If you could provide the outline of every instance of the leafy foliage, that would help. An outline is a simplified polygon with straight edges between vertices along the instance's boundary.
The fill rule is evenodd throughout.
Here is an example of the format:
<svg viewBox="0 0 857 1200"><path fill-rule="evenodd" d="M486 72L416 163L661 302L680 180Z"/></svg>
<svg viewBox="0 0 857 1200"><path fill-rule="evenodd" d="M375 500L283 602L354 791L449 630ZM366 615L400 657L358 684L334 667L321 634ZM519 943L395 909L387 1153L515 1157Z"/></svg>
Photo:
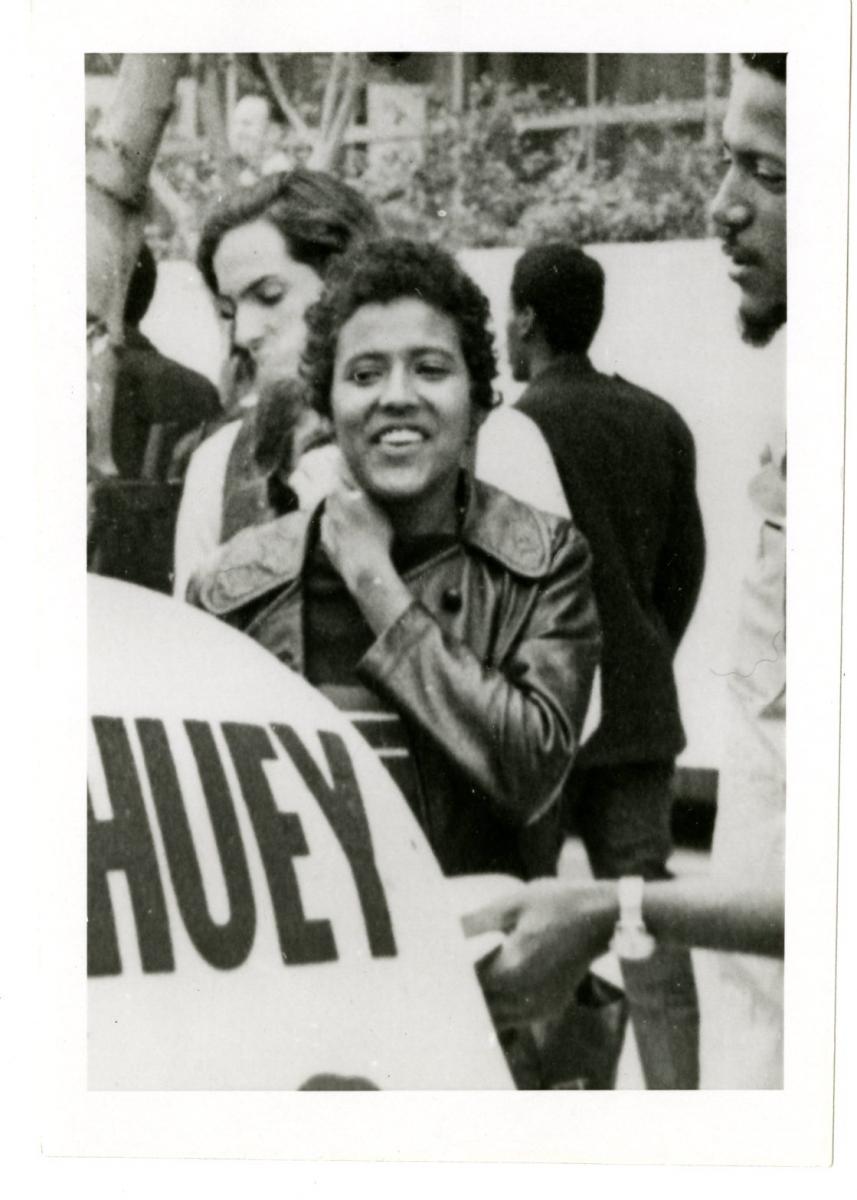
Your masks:
<svg viewBox="0 0 857 1200"><path fill-rule="evenodd" d="M552 136L515 132L516 114L557 111L536 88L517 93L483 83L472 98L469 111L457 118L436 99L431 109L424 158L416 168L393 157L384 168L368 170L353 181L376 205L393 231L459 246L521 245L550 238L570 239L583 244L618 241L644 241L703 237L707 228L707 207L716 187L718 154L698 141L674 131L626 138L624 147L603 158L592 155L584 134L576 130Z"/></svg>
<svg viewBox="0 0 857 1200"><path fill-rule="evenodd" d="M412 145L402 148L391 142L388 153L372 154L351 147L342 155L340 173L375 204L388 232L428 239L452 248L521 245L551 238L569 239L582 244L698 238L706 235L708 203L716 188L718 152L678 130L645 128L602 131L594 153L582 130L517 132L515 119L524 114L550 114L569 104L539 88L516 89L484 79L471 90L466 112L452 114L446 96L429 95L426 136L416 162ZM164 146L156 164L194 215L196 229L210 203L233 184L224 165L217 162L205 143ZM149 232L161 255L188 255L188 230L176 231L165 214L158 214ZM274 148L295 154L286 130L278 126ZM296 98L296 105L309 114L313 100Z"/></svg>
<svg viewBox="0 0 857 1200"><path fill-rule="evenodd" d="M699 143L677 135L665 136L660 147L652 150L643 140L631 140L618 170L599 160L590 171L580 170L573 152L562 161L569 139L564 139L557 150L558 163L545 179L521 217L518 233L522 244L557 237L585 244L621 241L649 241L704 237L708 226L707 210L716 187L719 156Z"/></svg>

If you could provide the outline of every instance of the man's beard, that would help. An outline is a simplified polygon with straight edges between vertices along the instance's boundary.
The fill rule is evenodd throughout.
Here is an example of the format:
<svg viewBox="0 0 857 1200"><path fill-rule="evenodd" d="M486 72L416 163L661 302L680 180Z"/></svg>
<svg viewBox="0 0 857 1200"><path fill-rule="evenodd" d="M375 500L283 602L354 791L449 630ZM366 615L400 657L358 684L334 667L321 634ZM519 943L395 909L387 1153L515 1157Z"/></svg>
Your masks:
<svg viewBox="0 0 857 1200"><path fill-rule="evenodd" d="M747 313L739 309L738 316L742 339L746 343L755 347L763 347L770 343L776 332L786 323L787 315L787 307L785 302L774 306L764 314L756 315Z"/></svg>
<svg viewBox="0 0 857 1200"><path fill-rule="evenodd" d="M254 453L256 463L262 470L270 472L277 467L290 462L292 457L292 439L301 411L305 405L305 391L301 380L284 378L265 383L259 389L259 397L256 408L256 423Z"/></svg>

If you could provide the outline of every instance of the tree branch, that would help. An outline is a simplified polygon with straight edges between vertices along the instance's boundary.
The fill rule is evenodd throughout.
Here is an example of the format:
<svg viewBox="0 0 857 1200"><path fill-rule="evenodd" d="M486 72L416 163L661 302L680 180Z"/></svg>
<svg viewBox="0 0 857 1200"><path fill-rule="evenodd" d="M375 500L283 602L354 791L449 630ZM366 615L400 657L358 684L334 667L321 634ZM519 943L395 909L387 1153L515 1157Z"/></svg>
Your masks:
<svg viewBox="0 0 857 1200"><path fill-rule="evenodd" d="M99 319L108 328L110 345L88 365L88 419L90 434L88 462L94 478L108 478L118 473L112 454L112 422L115 375L114 346L122 343L123 315L128 282L139 251L149 173L171 109L176 82L181 71L182 55L130 54L121 60L114 99L98 124L86 155L87 282L87 313Z"/></svg>
<svg viewBox="0 0 857 1200"><path fill-rule="evenodd" d="M272 60L272 56L260 53L258 57L267 84L274 98L282 113L296 132L310 144L316 144L316 134L307 124L299 112L291 102L280 79L275 65Z"/></svg>
<svg viewBox="0 0 857 1200"><path fill-rule="evenodd" d="M141 210L145 202L148 174L172 107L172 99L181 66L181 54L164 55L125 55L119 71L115 96L95 130L87 155L87 181L128 209Z"/></svg>
<svg viewBox="0 0 857 1200"><path fill-rule="evenodd" d="M346 71L337 107L322 135L310 161L310 165L316 169L329 170L342 143L345 132L353 115L358 91L364 81L366 62L365 55L356 53L340 56L346 60Z"/></svg>
<svg viewBox="0 0 857 1200"><path fill-rule="evenodd" d="M319 138L322 142L326 141L330 125L335 111L337 91L343 70L345 54L340 53L333 53L323 96L319 126Z"/></svg>
<svg viewBox="0 0 857 1200"><path fill-rule="evenodd" d="M161 171L154 167L151 174L150 181L152 193L168 212L179 230L186 245L192 253L195 251L193 231L194 227L194 215L192 207L184 200Z"/></svg>
<svg viewBox="0 0 857 1200"><path fill-rule="evenodd" d="M209 60L209 56L205 56L199 95L200 111L204 132L211 151L218 160L223 161L229 156L229 144L219 86L219 76L217 66Z"/></svg>

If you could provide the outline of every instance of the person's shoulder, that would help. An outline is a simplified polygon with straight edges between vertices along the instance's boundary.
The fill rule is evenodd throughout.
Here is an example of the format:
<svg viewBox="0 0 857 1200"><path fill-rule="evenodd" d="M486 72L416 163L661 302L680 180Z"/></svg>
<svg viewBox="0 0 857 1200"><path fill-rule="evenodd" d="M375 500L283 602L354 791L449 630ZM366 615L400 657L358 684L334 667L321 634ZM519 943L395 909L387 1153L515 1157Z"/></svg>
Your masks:
<svg viewBox="0 0 857 1200"><path fill-rule="evenodd" d="M219 410L220 404L217 389L214 383L206 376L197 370L166 355L159 351L156 351L164 362L169 370L184 387L209 397L213 396Z"/></svg>
<svg viewBox="0 0 857 1200"><path fill-rule="evenodd" d="M518 411L530 418L538 424L540 419L567 413L572 404L577 418L586 419L589 412L594 412L615 389L615 377L603 374L588 363L582 364L573 360L568 356L559 356L530 381L515 406Z"/></svg>
<svg viewBox="0 0 857 1200"><path fill-rule="evenodd" d="M472 483L473 493L463 532L466 541L515 574L530 579L544 578L554 570L557 556L585 543L580 531L566 518L545 512L482 480L476 479Z"/></svg>
<svg viewBox="0 0 857 1200"><path fill-rule="evenodd" d="M220 548L194 575L189 585L188 600L218 616L225 616L260 598L269 592L289 584L299 576L305 559L309 526L313 514L299 510L262 525L249 527L241 531Z"/></svg>
<svg viewBox="0 0 857 1200"><path fill-rule="evenodd" d="M609 377L615 389L621 393L628 404L636 406L639 410L657 418L667 426L686 427L683 419L674 405L669 401L654 392L627 379L617 373Z"/></svg>
<svg viewBox="0 0 857 1200"><path fill-rule="evenodd" d="M186 405L202 406L213 415L221 410L217 388L212 381L200 372L166 355L136 328L126 327L124 336L127 349L122 361L127 370L159 391L158 398L163 402L173 401L177 397Z"/></svg>
<svg viewBox="0 0 857 1200"><path fill-rule="evenodd" d="M550 369L541 373L529 381L514 406L515 410L524 414L531 415L544 406L563 401L568 395L568 381L561 362L552 364Z"/></svg>
<svg viewBox="0 0 857 1200"><path fill-rule="evenodd" d="M568 517L568 504L551 451L537 422L523 412L506 404L492 410L480 428L476 446L475 471L477 478L510 493L520 500L544 511Z"/></svg>
<svg viewBox="0 0 857 1200"><path fill-rule="evenodd" d="M521 465L522 456L531 452L538 454L550 453L538 423L520 402L514 405L503 404L492 409L480 427L477 442L477 471L483 460L488 467L500 462L505 467L510 463ZM495 482L489 475L484 475L487 482Z"/></svg>
<svg viewBox="0 0 857 1200"><path fill-rule="evenodd" d="M522 411L513 405L502 403L491 409L479 429L479 440L494 438L500 439L515 438L523 432L525 436L532 427L532 422Z"/></svg>
<svg viewBox="0 0 857 1200"><path fill-rule="evenodd" d="M203 440L194 452L190 465L200 471L217 463L222 464L224 471L226 461L243 425L242 420L238 419L228 422L221 426Z"/></svg>
<svg viewBox="0 0 857 1200"><path fill-rule="evenodd" d="M683 455L694 449L694 439L689 427L674 404L652 391L628 380L617 373L608 378L612 388L613 409L616 414L624 412L626 421L633 426L645 444L662 446L667 452L671 451Z"/></svg>

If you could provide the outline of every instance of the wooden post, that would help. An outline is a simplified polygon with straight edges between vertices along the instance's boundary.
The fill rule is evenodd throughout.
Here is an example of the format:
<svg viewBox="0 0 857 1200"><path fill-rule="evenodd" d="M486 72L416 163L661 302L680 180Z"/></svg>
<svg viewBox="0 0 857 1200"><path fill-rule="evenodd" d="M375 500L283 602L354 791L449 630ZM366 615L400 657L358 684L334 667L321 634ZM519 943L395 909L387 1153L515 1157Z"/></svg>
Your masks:
<svg viewBox="0 0 857 1200"><path fill-rule="evenodd" d="M237 66L234 54L228 54L226 58L225 83L225 103L227 132L230 128L232 117L237 101Z"/></svg>
<svg viewBox="0 0 857 1200"><path fill-rule="evenodd" d="M501 83L510 83L512 76L512 54L507 52L492 52L490 56L491 67L494 80Z"/></svg>
<svg viewBox="0 0 857 1200"><path fill-rule="evenodd" d="M597 145L597 126L594 116L594 112L598 103L597 86L597 53L586 53L586 106L593 112L593 120L587 125L585 134L587 154L587 165L590 170L595 164Z"/></svg>
<svg viewBox="0 0 857 1200"><path fill-rule="evenodd" d="M706 53L704 68L704 90L705 112L704 139L707 146L712 147L716 145L719 137L719 125L715 109L715 102L717 97L718 79L718 53Z"/></svg>
<svg viewBox="0 0 857 1200"><path fill-rule="evenodd" d="M448 204L453 214L462 208L462 140L464 132L464 123L463 119L466 106L466 62L464 53L452 53L451 58L451 110L458 122L458 134L452 147L453 169L453 182Z"/></svg>
<svg viewBox="0 0 857 1200"><path fill-rule="evenodd" d="M202 75L199 96L203 131L210 149L216 160L222 162L228 158L230 153L227 131L227 121L232 118L230 112L225 113L220 91L220 79L217 62L217 55L202 55Z"/></svg>
<svg viewBox="0 0 857 1200"><path fill-rule="evenodd" d="M452 112L457 115L463 113L466 102L466 91L465 74L466 70L464 53L454 53L450 55L451 63L450 96Z"/></svg>

